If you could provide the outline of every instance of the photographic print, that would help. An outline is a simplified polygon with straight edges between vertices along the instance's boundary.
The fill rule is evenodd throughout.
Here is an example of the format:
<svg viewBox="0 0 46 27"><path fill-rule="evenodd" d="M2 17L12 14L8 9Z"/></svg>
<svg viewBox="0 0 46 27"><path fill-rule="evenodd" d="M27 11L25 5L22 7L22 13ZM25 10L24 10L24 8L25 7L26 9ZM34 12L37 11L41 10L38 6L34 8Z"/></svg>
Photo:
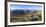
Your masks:
<svg viewBox="0 0 46 27"><path fill-rule="evenodd" d="M7 19L8 25L15 25L28 24L35 24L44 23L44 4L32 3L27 3L15 2L8 2L7 5L8 3L7 9L8 7L7 11L8 9L7 13L8 12L7 16L8 14L8 19L7 17L8 21Z"/></svg>

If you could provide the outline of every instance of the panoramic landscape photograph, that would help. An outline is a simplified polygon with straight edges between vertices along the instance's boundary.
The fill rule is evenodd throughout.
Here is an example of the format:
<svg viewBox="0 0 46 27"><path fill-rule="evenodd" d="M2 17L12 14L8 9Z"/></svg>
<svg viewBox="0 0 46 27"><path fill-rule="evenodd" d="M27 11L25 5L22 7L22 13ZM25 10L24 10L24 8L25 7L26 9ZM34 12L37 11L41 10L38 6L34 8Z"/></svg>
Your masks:
<svg viewBox="0 0 46 27"><path fill-rule="evenodd" d="M42 6L36 5L22 5L14 4L10 4L10 22L29 22L38 21L42 21Z"/></svg>

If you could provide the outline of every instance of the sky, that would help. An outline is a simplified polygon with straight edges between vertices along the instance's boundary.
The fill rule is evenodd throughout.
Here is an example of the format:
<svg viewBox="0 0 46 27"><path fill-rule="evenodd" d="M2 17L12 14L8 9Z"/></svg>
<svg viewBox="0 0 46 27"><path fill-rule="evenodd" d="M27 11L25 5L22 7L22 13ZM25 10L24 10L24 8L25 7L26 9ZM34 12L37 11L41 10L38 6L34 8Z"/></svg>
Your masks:
<svg viewBox="0 0 46 27"><path fill-rule="evenodd" d="M21 5L11 4L10 7L11 9L9 10L21 10L19 9L24 10L41 10L42 8L42 6L36 5Z"/></svg>

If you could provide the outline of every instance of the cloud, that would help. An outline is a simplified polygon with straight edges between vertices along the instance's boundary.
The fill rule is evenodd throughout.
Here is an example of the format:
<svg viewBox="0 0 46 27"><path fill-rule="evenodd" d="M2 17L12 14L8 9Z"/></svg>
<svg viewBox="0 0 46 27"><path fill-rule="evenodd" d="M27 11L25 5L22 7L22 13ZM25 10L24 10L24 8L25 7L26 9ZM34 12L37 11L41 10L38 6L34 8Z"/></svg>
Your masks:
<svg viewBox="0 0 46 27"><path fill-rule="evenodd" d="M11 4L10 7L11 5L11 10L21 10L19 9L24 10L41 10L42 8L42 6L36 5L15 5Z"/></svg>

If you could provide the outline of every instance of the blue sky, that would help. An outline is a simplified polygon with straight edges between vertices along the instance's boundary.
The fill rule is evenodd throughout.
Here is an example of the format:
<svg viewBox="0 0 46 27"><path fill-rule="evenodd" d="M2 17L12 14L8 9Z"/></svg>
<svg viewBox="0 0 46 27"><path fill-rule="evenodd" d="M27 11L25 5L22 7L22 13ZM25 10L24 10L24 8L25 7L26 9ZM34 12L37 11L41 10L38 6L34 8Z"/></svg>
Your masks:
<svg viewBox="0 0 46 27"><path fill-rule="evenodd" d="M36 5L20 5L12 4L10 5L11 9L9 10L21 10L19 9L24 10L41 10L42 8L42 6Z"/></svg>

